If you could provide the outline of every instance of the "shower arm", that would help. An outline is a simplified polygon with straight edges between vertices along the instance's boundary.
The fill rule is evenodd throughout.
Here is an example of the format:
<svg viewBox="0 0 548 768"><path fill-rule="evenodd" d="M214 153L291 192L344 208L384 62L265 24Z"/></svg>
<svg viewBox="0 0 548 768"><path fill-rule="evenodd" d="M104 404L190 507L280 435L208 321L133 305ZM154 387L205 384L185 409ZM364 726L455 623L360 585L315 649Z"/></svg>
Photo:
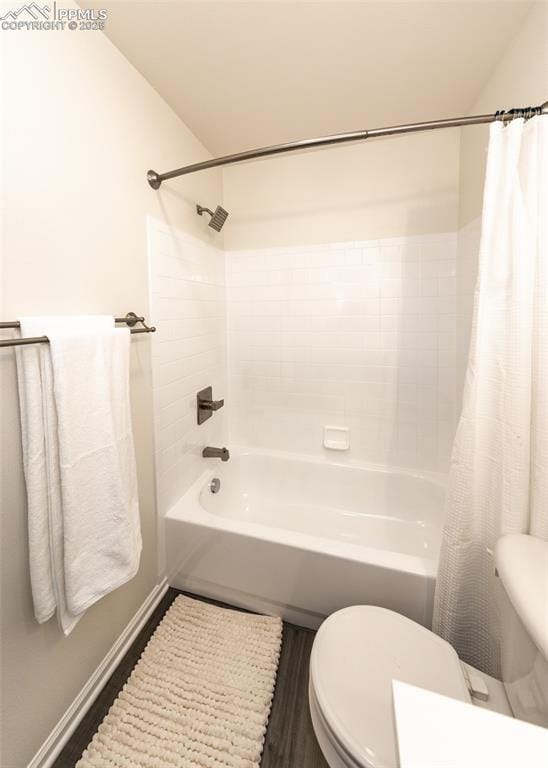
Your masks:
<svg viewBox="0 0 548 768"><path fill-rule="evenodd" d="M446 128L485 124L497 121L507 122L519 117L528 118L543 114L548 115L548 100L539 106L501 111L490 114L447 119L344 133L274 145L224 156L186 166L160 174L153 170L147 171L147 181L153 189L159 189L163 181L204 170L294 151L299 151L333 145L361 141L369 139Z"/></svg>

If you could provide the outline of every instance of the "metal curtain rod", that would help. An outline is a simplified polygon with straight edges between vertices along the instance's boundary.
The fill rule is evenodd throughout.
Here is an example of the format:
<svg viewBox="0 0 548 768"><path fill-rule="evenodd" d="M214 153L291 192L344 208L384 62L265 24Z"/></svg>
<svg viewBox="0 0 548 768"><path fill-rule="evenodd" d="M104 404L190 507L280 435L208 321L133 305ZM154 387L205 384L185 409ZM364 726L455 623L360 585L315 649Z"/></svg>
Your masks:
<svg viewBox="0 0 548 768"><path fill-rule="evenodd" d="M115 318L115 323L123 323L130 327L130 333L135 334L156 332L156 328L147 325L144 317L138 316L133 312L129 312L125 317L119 318ZM46 336L35 337L8 339L0 340L0 347L19 346L37 343L49 343L49 338ZM20 328L20 321L8 321L6 322L0 322L0 329L16 328ZM139 328L133 327L139 322L143 327Z"/></svg>
<svg viewBox="0 0 548 768"><path fill-rule="evenodd" d="M160 174L153 170L147 171L147 181L153 189L158 189L163 181L199 171L288 152L358 141L374 138L446 128L489 123L497 121L507 122L517 117L529 118L541 114L548 114L548 100L538 107L532 107L502 111L491 114L463 117L358 131L302 140L250 150L220 157L186 166Z"/></svg>

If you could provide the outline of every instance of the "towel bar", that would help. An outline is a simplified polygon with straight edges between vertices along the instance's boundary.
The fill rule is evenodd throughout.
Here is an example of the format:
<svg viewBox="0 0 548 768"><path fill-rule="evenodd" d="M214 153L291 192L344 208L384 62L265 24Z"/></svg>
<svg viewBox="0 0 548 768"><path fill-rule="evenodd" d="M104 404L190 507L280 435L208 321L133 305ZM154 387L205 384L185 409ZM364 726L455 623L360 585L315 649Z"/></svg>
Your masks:
<svg viewBox="0 0 548 768"><path fill-rule="evenodd" d="M119 318L115 318L115 323L123 323L130 327L130 334L148 333L155 332L157 328L147 325L143 316L138 316L133 312L128 312L125 317ZM0 347L17 346L38 343L49 343L49 338L46 336L38 337L4 339L0 340ZM0 322L0 329L13 328L20 328L20 321L8 321L6 322ZM133 327L139 322L143 327L137 328Z"/></svg>

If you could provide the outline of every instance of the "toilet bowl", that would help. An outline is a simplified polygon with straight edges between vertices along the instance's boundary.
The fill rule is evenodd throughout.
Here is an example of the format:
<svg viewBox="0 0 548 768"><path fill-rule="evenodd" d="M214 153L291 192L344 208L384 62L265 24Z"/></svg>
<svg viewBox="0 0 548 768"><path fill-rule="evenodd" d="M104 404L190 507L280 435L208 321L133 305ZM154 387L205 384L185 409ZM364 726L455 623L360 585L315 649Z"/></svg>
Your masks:
<svg viewBox="0 0 548 768"><path fill-rule="evenodd" d="M424 627L395 612L376 606L353 606L334 613L323 622L315 637L310 662L309 702L313 726L319 745L330 768L395 768L399 765L392 696L392 680L399 680L461 701L479 704L548 727L548 640L545 629L548 618L548 543L529 536L505 536L497 545L495 556L501 584L497 600L501 601L503 660L503 682L496 680L461 662L451 645Z"/></svg>

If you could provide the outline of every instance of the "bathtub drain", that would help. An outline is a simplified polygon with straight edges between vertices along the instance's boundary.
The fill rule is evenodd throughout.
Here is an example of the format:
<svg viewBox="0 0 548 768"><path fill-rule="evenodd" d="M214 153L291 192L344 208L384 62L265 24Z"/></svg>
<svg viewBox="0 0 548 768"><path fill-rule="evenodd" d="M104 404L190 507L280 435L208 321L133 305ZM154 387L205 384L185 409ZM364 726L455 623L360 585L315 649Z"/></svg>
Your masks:
<svg viewBox="0 0 548 768"><path fill-rule="evenodd" d="M214 494L219 492L221 486L221 482L219 478L215 477L210 481L209 486L210 492Z"/></svg>

